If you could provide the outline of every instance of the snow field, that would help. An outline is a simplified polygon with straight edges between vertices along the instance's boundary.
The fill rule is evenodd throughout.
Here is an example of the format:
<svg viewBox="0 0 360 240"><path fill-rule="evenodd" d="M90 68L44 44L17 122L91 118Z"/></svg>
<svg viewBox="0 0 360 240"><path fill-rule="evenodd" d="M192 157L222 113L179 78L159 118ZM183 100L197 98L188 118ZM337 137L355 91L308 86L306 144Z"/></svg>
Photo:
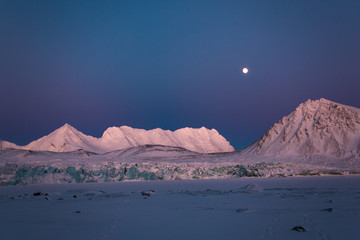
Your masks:
<svg viewBox="0 0 360 240"><path fill-rule="evenodd" d="M246 239L358 239L360 235L359 223L360 219L360 176L323 176L321 177L259 178L246 178L215 180L135 182L80 184L12 186L0 188L0 231L3 239L164 239L232 239L240 237ZM302 226L306 231L301 233L290 229L296 226Z"/></svg>

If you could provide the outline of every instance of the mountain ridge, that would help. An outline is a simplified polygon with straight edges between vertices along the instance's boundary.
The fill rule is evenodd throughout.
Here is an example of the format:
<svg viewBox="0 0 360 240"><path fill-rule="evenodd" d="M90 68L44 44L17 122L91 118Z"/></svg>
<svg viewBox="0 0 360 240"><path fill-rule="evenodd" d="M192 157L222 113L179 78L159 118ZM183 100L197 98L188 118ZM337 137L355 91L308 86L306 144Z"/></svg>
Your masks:
<svg viewBox="0 0 360 240"><path fill-rule="evenodd" d="M100 138L96 138L85 134L79 131L67 123L49 134L29 143L28 145L22 146L18 146L14 144L6 142L6 147L29 150L60 152L69 152L81 149L88 151L99 153L104 153L113 151L148 144L181 147L195 152L202 153L227 152L235 151L227 140L214 129L208 129L204 127L200 128L183 128L175 131L163 130L159 128L150 130L132 128L128 126L114 127L110 127L106 129Z"/></svg>

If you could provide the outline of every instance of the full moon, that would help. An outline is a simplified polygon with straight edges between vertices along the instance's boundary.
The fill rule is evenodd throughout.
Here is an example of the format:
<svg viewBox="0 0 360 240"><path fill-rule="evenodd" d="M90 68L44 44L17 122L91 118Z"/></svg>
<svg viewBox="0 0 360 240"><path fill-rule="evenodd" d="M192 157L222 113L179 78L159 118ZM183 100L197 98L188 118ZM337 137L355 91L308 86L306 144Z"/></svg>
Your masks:
<svg viewBox="0 0 360 240"><path fill-rule="evenodd" d="M246 74L248 73L248 69L247 68L243 68L242 71L245 75Z"/></svg>

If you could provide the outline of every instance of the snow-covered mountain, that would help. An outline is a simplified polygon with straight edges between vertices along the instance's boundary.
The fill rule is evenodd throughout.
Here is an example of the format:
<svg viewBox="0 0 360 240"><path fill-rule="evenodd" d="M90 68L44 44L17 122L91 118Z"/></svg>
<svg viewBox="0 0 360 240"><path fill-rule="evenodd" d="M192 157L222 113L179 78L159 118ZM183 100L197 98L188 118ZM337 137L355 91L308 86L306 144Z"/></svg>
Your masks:
<svg viewBox="0 0 360 240"><path fill-rule="evenodd" d="M94 151L96 152L100 150L97 144L98 139L84 134L68 124L65 125L57 129L48 135L41 138L32 142L27 145L22 147L22 149L31 150L44 151L63 152L67 152L74 151L80 149L90 151Z"/></svg>
<svg viewBox="0 0 360 240"><path fill-rule="evenodd" d="M150 130L137 129L125 126L120 127L111 127L107 129L99 140L100 145L103 146L106 151L117 149L121 146L120 149L148 144L155 145L160 145L180 147L193 151L201 153L228 152L234 151L234 149L227 140L214 129L210 130L204 127L198 129L190 128L183 128L175 131L163 130L159 128Z"/></svg>
<svg viewBox="0 0 360 240"><path fill-rule="evenodd" d="M80 149L92 152L103 153L137 146L150 144L155 145L160 145L184 148L188 150L200 153L230 152L235 150L230 143L214 129L210 130L204 127L198 129L190 128L184 128L174 131L158 129L149 130L137 129L125 126L119 127L110 127L104 132L101 138L97 138L83 134L68 124L65 125L51 133L25 146L19 147L12 145L11 148L19 148L27 150L62 152L74 151Z"/></svg>
<svg viewBox="0 0 360 240"><path fill-rule="evenodd" d="M273 155L284 155L299 154L303 155L322 154L338 157L355 156L360 156L360 109L333 102L322 98L322 99L313 101L309 100L299 105L294 112L282 118L279 122L274 124L259 140L244 150L244 153L252 154Z"/></svg>
<svg viewBox="0 0 360 240"><path fill-rule="evenodd" d="M2 142L2 150L0 150L0 185L16 185L23 184L100 182L138 180L165 180L223 178L250 176L258 176L262 177L331 174L360 174L360 109L343 105L324 99L313 101L309 100L298 106L294 112L284 117L276 123L256 142L243 151L234 151L230 144L216 130L184 128L173 132L159 129L149 130L134 129L126 126L108 128L99 139L84 134L67 124L48 135L22 147L6 142ZM210 154L202 153L219 152Z"/></svg>
<svg viewBox="0 0 360 240"><path fill-rule="evenodd" d="M16 149L20 148L19 146L13 143L6 141L4 141L0 140L0 149Z"/></svg>

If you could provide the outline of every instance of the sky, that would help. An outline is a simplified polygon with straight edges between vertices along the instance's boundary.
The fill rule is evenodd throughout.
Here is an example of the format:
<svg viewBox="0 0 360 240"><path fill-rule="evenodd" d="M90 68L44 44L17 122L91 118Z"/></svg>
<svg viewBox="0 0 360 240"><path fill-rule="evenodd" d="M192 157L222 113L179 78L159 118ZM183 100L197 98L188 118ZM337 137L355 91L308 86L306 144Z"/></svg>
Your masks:
<svg viewBox="0 0 360 240"><path fill-rule="evenodd" d="M24 145L49 133L67 123L88 135L99 137L107 127L124 125L145 129L159 128L173 130L185 127L199 128L203 126L216 129L238 150L246 147L259 138L271 125L290 113L301 103L309 99L323 98L360 108L360 1L341 0L281 1L255 0L243 1L212 0L122 1L54 1L0 0L0 139ZM246 66L250 72L245 75L241 70Z"/></svg>

